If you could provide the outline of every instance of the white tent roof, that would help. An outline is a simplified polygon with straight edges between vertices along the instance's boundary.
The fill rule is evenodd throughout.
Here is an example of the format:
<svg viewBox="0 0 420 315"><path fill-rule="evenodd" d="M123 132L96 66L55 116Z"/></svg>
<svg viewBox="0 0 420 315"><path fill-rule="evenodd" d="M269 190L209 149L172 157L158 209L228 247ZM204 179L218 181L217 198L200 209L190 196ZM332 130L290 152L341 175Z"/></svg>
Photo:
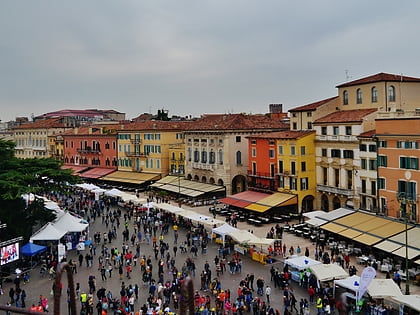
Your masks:
<svg viewBox="0 0 420 315"><path fill-rule="evenodd" d="M49 201L44 203L44 207L47 209L56 211L60 211L62 210L57 203L52 201Z"/></svg>
<svg viewBox="0 0 420 315"><path fill-rule="evenodd" d="M248 231L242 230L237 229L236 231L229 233L229 236L233 239L239 243L245 243L257 245L259 240L260 240L258 237Z"/></svg>
<svg viewBox="0 0 420 315"><path fill-rule="evenodd" d="M324 224L330 222L319 218L312 218L304 222L306 223L313 226L320 226Z"/></svg>
<svg viewBox="0 0 420 315"><path fill-rule="evenodd" d="M322 215L327 213L327 212L320 210L316 210L314 211L303 213L303 216L310 218L314 218L318 216L322 216Z"/></svg>
<svg viewBox="0 0 420 315"><path fill-rule="evenodd" d="M68 232L81 232L85 230L88 226L88 224L82 223L81 224L82 219L75 217L70 214L66 212L58 218L54 223L53 221L53 226L59 230L62 230Z"/></svg>
<svg viewBox="0 0 420 315"><path fill-rule="evenodd" d="M354 275L352 276L344 279L336 280L335 279L334 284L347 289L351 290L356 293L357 291L358 293L360 282L360 277L356 275Z"/></svg>
<svg viewBox="0 0 420 315"><path fill-rule="evenodd" d="M30 242L44 240L59 240L68 232L66 231L57 229L51 222L50 222L45 225L33 235L31 236L30 241Z"/></svg>
<svg viewBox="0 0 420 315"><path fill-rule="evenodd" d="M402 296L401 290L400 289L396 283L391 279L373 279L369 286L368 287L367 291L370 296L375 299L380 298Z"/></svg>
<svg viewBox="0 0 420 315"><path fill-rule="evenodd" d="M112 189L105 192L105 195L114 197L118 197L122 195L123 194L124 194L123 192L115 188Z"/></svg>
<svg viewBox="0 0 420 315"><path fill-rule="evenodd" d="M295 257L288 259L285 260L285 263L293 268L300 270L305 270L303 269L311 268L316 265L321 264L323 264L321 262L305 256L298 256L296 257Z"/></svg>
<svg viewBox="0 0 420 315"><path fill-rule="evenodd" d="M185 211L185 209L166 203L157 203L153 205L155 206L153 207L158 208L171 213L177 213Z"/></svg>
<svg viewBox="0 0 420 315"><path fill-rule="evenodd" d="M324 220L331 221L339 218L344 216L355 212L354 210L343 208L339 208L321 215L316 216Z"/></svg>
<svg viewBox="0 0 420 315"><path fill-rule="evenodd" d="M229 233L237 231L238 229L233 227L230 225L226 223L224 223L224 224L212 230L214 234L215 233L223 236L228 235L229 235Z"/></svg>
<svg viewBox="0 0 420 315"><path fill-rule="evenodd" d="M403 295L399 296L391 297L391 299L398 303L403 304L411 308L420 312L420 295Z"/></svg>
<svg viewBox="0 0 420 315"><path fill-rule="evenodd" d="M348 277L348 273L340 266L336 264L318 264L311 267L311 271L316 277L320 282L329 281L335 279L343 279L347 277Z"/></svg>
<svg viewBox="0 0 420 315"><path fill-rule="evenodd" d="M77 187L87 190L94 190L99 188L99 187L93 184L83 183L81 184L76 184Z"/></svg>

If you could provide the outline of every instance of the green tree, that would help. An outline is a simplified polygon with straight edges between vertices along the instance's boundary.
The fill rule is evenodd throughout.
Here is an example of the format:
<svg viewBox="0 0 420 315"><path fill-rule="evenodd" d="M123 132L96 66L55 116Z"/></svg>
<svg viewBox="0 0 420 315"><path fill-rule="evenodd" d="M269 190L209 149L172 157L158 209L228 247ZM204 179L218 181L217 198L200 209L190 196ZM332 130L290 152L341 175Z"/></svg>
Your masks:
<svg viewBox="0 0 420 315"><path fill-rule="evenodd" d="M23 236L26 242L31 235L33 227L38 227L54 219L55 215L52 211L45 209L43 199L37 199L27 203L22 197L22 195L31 193L40 194L44 192L59 191L65 191L66 185L76 183L80 181L79 177L71 175L71 170L62 170L60 162L51 158L35 159L19 159L14 156L14 143L10 141L0 140L0 221L8 225L6 231L1 231L0 236L1 240L9 239L14 237Z"/></svg>

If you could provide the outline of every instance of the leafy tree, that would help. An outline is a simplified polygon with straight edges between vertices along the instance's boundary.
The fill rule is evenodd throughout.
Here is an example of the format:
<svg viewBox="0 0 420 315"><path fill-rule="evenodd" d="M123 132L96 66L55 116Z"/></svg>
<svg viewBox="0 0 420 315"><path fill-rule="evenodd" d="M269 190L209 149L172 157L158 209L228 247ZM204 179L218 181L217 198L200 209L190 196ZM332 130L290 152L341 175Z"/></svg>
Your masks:
<svg viewBox="0 0 420 315"><path fill-rule="evenodd" d="M69 184L73 184L80 181L79 177L71 175L71 170L60 170L61 162L50 158L36 159L19 159L14 156L14 143L10 141L0 140L0 221L7 224L7 234L2 230L0 235L1 240L21 236L27 241L31 235L33 227L41 226L47 222L52 221L55 217L52 211L45 209L43 199L37 199L27 203L21 196L29 193L40 194L44 192L59 191L65 191L65 187Z"/></svg>

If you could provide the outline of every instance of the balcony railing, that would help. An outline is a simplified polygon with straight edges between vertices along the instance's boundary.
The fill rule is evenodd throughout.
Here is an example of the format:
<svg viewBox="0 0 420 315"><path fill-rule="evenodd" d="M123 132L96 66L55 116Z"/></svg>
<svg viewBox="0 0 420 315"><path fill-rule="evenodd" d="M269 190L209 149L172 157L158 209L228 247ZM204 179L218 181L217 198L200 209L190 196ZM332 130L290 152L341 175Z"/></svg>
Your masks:
<svg viewBox="0 0 420 315"><path fill-rule="evenodd" d="M317 188L317 190L323 192L335 194L340 195L349 196L347 197L353 196L353 192L351 189L347 189L330 186L324 185L319 185L318 183Z"/></svg>
<svg viewBox="0 0 420 315"><path fill-rule="evenodd" d="M316 138L316 140L321 141L341 141L346 142L357 141L357 137L353 135L317 135Z"/></svg>
<svg viewBox="0 0 420 315"><path fill-rule="evenodd" d="M211 170L212 172L215 168L215 165L213 164L195 163L192 163L192 167L196 169L207 170Z"/></svg>
<svg viewBox="0 0 420 315"><path fill-rule="evenodd" d="M133 144L141 144L141 139L135 138L134 139L130 139L130 142Z"/></svg>
<svg viewBox="0 0 420 315"><path fill-rule="evenodd" d="M126 156L131 157L146 157L150 154L143 152L126 152Z"/></svg>
<svg viewBox="0 0 420 315"><path fill-rule="evenodd" d="M264 172L253 172L250 170L248 170L248 176L252 177L261 178L270 178L268 179L274 178L274 174L272 174Z"/></svg>
<svg viewBox="0 0 420 315"><path fill-rule="evenodd" d="M86 149L77 149L77 152L83 154L99 154L102 152L99 150L88 148L84 148Z"/></svg>
<svg viewBox="0 0 420 315"><path fill-rule="evenodd" d="M403 192L397 192L397 199L401 202L409 203L412 202L416 202L417 200L417 195L415 193Z"/></svg>

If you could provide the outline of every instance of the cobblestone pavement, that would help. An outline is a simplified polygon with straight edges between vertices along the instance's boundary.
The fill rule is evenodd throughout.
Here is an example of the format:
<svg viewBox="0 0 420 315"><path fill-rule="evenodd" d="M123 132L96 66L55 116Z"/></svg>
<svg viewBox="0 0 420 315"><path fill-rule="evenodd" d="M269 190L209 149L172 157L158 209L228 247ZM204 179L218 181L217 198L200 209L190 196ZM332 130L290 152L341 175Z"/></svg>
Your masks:
<svg viewBox="0 0 420 315"><path fill-rule="evenodd" d="M133 270L131 279L124 278L120 281L117 269L112 272L112 277L102 282L98 266L98 252L94 259L93 267L87 268L84 261L82 267L77 267L77 272L74 276L75 283L79 281L82 291L88 292L88 275L95 275L97 289L104 288L111 291L114 296L119 296L122 280L127 284L138 284L140 288L139 300L135 304L136 311L144 304L149 290L142 283L139 264ZM243 263L242 272L236 274L224 273L220 278L223 289L230 289L232 293L232 300L236 299L239 282L249 273L254 273L255 278L264 277L266 284L270 282L270 267L274 266L283 269L283 258L277 257L277 261L271 265L263 265L247 257L242 257ZM38 303L40 294L46 296L50 301L50 312L53 308L53 298L50 294L52 283L47 277L40 277L39 267L30 272L30 282L21 286L27 293L26 307ZM210 243L206 254L200 255L194 259L197 269L197 274L193 279L195 289L200 289L200 280L199 273L203 270L206 260L211 264L212 275L216 274L213 260L218 252L218 244ZM304 250L307 246L310 250L310 256L314 255L314 245L309 240L285 232L282 238L287 247L293 245L296 249L298 245ZM272 292L271 297L271 306L275 309L279 309L283 315L283 292L271 283ZM264 225L260 227L250 226L245 222L238 222L238 229L253 230L254 234L260 237L264 237L273 224ZM67 281L63 276L63 295L61 301L61 314L68 314L66 297ZM298 301L302 298L307 298L307 292L296 283L292 282L291 287L294 291ZM96 222L92 222L89 229L92 237L96 231L105 232L105 227L101 224L101 220L97 218ZM3 283L4 295L0 296L0 303L6 304L9 299L8 292L13 283ZM178 252L176 259L176 265L180 270L187 257L191 254ZM152 246L142 243L141 248L141 255L153 256ZM208 206L191 208L184 205L182 207L209 216ZM121 248L123 223L121 224L117 239L109 246ZM173 234L170 229L170 233L164 237L166 242L173 245ZM68 252L68 260L72 259L77 261L76 250ZM178 242L185 239L185 231L180 229ZM153 268L153 275L157 280L157 268ZM315 307L311 305L311 314L316 313ZM418 293L416 288L411 285L413 293ZM385 277L382 273L378 271L378 277ZM77 309L80 310L80 303L77 303ZM353 257L351 264L356 264ZM362 268L358 268L358 275Z"/></svg>

